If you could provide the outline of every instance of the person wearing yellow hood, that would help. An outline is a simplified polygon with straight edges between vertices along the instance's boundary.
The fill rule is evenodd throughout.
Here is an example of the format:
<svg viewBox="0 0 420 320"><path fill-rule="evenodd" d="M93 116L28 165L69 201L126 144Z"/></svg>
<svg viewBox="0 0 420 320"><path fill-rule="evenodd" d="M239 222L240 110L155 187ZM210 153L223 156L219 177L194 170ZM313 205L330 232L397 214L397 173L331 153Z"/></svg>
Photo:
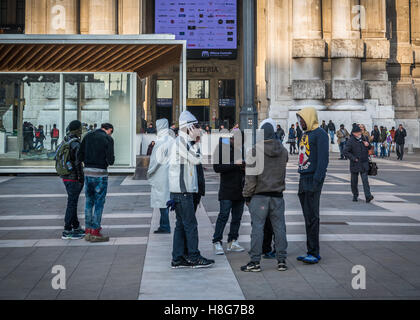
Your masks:
<svg viewBox="0 0 420 320"><path fill-rule="evenodd" d="M319 226L320 222L319 215L320 197L329 161L329 138L327 133L323 129L319 127L318 117L316 109L312 107L306 107L297 113L297 117L304 132L304 134L299 145L299 166L298 171L300 176L298 196L300 201L304 217L307 237L307 254L298 257L297 260L305 263L312 264L318 263L321 258L319 254Z"/></svg>

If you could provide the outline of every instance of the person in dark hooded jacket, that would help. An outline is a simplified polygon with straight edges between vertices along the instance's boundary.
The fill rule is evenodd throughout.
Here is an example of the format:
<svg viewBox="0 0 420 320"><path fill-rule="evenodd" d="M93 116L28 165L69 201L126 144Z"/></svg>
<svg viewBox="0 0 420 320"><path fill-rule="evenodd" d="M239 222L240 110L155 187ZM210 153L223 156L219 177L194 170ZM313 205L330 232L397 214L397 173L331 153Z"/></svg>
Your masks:
<svg viewBox="0 0 420 320"><path fill-rule="evenodd" d="M346 145L344 153L349 160L350 158L351 186L353 197L353 201L357 202L359 194L358 189L358 179L359 173L361 176L366 200L367 204L375 198L371 195L370 188L368 180L369 162L369 150L372 146L362 133L360 127L354 127L352 131L351 137Z"/></svg>

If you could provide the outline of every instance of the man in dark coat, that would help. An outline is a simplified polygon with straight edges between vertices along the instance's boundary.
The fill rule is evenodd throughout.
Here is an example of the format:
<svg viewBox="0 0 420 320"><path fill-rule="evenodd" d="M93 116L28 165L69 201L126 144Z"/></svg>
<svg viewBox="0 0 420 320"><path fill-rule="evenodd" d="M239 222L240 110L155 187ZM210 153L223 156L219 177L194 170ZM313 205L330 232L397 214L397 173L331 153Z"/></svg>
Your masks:
<svg viewBox="0 0 420 320"><path fill-rule="evenodd" d="M358 179L359 173L361 176L367 204L372 201L374 197L371 195L370 188L368 180L369 162L369 154L368 152L371 147L370 143L367 140L362 134L360 127L357 126L353 128L351 136L344 149L344 154L350 161L351 183L351 187L353 195L353 201L358 201Z"/></svg>
<svg viewBox="0 0 420 320"><path fill-rule="evenodd" d="M404 152L404 150L405 138L407 134L405 128L404 129L401 123L399 126L399 127L395 133L396 152L397 154L398 160L403 160Z"/></svg>

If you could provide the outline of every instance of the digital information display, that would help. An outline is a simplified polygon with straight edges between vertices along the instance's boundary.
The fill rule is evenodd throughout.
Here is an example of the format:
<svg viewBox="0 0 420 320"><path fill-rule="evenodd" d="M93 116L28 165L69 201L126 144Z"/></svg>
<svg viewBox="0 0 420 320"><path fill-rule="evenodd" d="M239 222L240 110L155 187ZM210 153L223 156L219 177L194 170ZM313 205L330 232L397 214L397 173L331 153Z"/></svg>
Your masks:
<svg viewBox="0 0 420 320"><path fill-rule="evenodd" d="M187 58L192 59L215 58L228 58L232 59L236 58L237 52L237 0L217 0L213 1L207 0L183 1L155 0L155 33L166 33L175 34L176 39L187 40Z"/></svg>

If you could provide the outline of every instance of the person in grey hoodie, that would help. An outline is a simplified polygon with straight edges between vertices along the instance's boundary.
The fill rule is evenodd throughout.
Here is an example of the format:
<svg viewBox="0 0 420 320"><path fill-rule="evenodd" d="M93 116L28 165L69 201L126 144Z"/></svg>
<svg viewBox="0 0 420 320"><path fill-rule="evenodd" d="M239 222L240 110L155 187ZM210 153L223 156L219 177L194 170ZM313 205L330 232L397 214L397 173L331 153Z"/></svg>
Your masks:
<svg viewBox="0 0 420 320"><path fill-rule="evenodd" d="M251 260L247 265L240 267L243 272L261 272L260 263L264 233L264 227L267 216L270 218L275 237L276 255L278 263L278 270L283 271L287 270L286 259L288 242L287 244L285 217L285 205L283 197L283 192L285 189L285 183L286 167L288 160L288 152L284 147L279 140L275 138L275 122L271 119L267 119L262 122L260 129L264 130L264 140L257 143L255 147L256 155L263 157L263 168L258 172L251 172L252 162L250 159L251 153L247 155L245 184L243 194L250 212L252 221L251 248L249 253Z"/></svg>

